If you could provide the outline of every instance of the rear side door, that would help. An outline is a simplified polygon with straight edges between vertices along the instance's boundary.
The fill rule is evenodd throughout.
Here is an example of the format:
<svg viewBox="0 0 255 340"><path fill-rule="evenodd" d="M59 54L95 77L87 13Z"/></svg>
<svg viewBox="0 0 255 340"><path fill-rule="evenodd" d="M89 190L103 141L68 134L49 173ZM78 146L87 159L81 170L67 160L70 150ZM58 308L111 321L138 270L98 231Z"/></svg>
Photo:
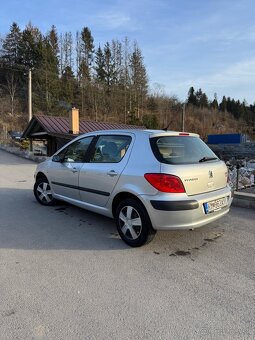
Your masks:
<svg viewBox="0 0 255 340"><path fill-rule="evenodd" d="M93 136L89 136L80 139L70 144L59 153L58 152L57 157L53 157L49 174L49 178L51 182L52 188L55 193L64 197L73 199L80 200L79 191L79 172L83 165L86 153L93 139Z"/></svg>
<svg viewBox="0 0 255 340"><path fill-rule="evenodd" d="M80 199L86 203L98 206L105 206L113 190L117 183L119 178L127 163L131 149L130 146L132 139L131 134L112 135L103 135L99 136L90 158L81 168L79 176Z"/></svg>

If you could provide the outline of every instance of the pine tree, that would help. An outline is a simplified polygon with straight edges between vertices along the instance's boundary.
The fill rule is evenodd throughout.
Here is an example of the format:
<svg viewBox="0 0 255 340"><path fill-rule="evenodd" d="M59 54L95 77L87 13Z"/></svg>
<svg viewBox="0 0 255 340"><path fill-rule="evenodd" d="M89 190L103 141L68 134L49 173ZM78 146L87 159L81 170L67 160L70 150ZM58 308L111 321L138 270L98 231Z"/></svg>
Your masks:
<svg viewBox="0 0 255 340"><path fill-rule="evenodd" d="M113 83L114 75L114 67L113 63L111 50L109 42L107 42L104 47L104 53L105 71L105 81L107 88L107 92L109 95L110 91L110 88Z"/></svg>
<svg viewBox="0 0 255 340"><path fill-rule="evenodd" d="M18 25L14 22L10 28L10 33L8 33L6 37L2 42L1 57L0 64L2 69L1 72L1 84L4 91L9 98L8 103L10 103L10 107L8 104L8 109L9 113L13 116L14 114L16 98L18 91L18 85L20 85L19 79L22 74L23 76L23 71L18 63L19 57L19 46L21 38L21 32Z"/></svg>
<svg viewBox="0 0 255 340"><path fill-rule="evenodd" d="M211 103L211 107L214 109L218 110L219 107L217 98L217 94L215 93L214 95L214 99Z"/></svg>
<svg viewBox="0 0 255 340"><path fill-rule="evenodd" d="M197 99L195 93L194 87L190 87L188 94L187 104L188 103L189 104L191 104L195 106L197 105Z"/></svg>
<svg viewBox="0 0 255 340"><path fill-rule="evenodd" d="M227 111L227 101L225 96L223 96L222 100L219 106L220 110L220 111L224 112Z"/></svg>
<svg viewBox="0 0 255 340"><path fill-rule="evenodd" d="M196 105L200 107L202 107L202 103L203 93L201 88L199 88L198 92L197 90L195 94L196 98Z"/></svg>
<svg viewBox="0 0 255 340"><path fill-rule="evenodd" d="M82 66L81 71L86 69L86 73L83 76L90 80L91 76L91 71L93 60L94 46L93 42L94 42L91 32L88 27L84 27L81 32L81 43L80 47L81 53L81 60Z"/></svg>
<svg viewBox="0 0 255 340"><path fill-rule="evenodd" d="M78 57L78 78L80 86L81 98L81 113L84 114L86 110L90 114L93 104L91 80L92 78L92 71L94 55L94 46L93 42L94 40L92 36L91 32L88 27L84 27L78 37L77 49L79 54Z"/></svg>
<svg viewBox="0 0 255 340"><path fill-rule="evenodd" d="M202 108L208 108L208 98L206 94L204 93L202 93L202 95L200 99L200 103L199 104L201 105L198 105Z"/></svg>
<svg viewBox="0 0 255 340"><path fill-rule="evenodd" d="M96 52L95 60L95 64L94 68L95 70L95 74L96 80L100 82L104 82L105 80L106 75L105 68L105 61L103 52L100 46L100 44Z"/></svg>
<svg viewBox="0 0 255 340"><path fill-rule="evenodd" d="M15 22L11 25L10 30L10 32L6 37L3 42L2 47L1 55L6 64L13 66L17 64L19 59L19 46L22 34L21 33L19 26Z"/></svg>
<svg viewBox="0 0 255 340"><path fill-rule="evenodd" d="M40 84L40 90L43 92L42 95L45 99L45 100L41 105L45 104L43 109L48 113L53 110L55 104L58 99L59 91L59 81L58 77L59 73L59 69L58 50L59 52L58 43L58 38L56 29L53 25L51 29L43 39L41 45L42 63L38 77L38 81Z"/></svg>
<svg viewBox="0 0 255 340"><path fill-rule="evenodd" d="M24 31L23 30L18 50L19 59L19 63L23 65L28 68L36 68L41 66L42 58L42 52L41 48L42 40L42 35L38 28L37 28L30 23L26 26L26 27Z"/></svg>
<svg viewBox="0 0 255 340"><path fill-rule="evenodd" d="M59 66L59 54L58 35L56 29L57 28L53 25L50 30L46 37L46 40L49 46L49 61L51 68L54 73L58 74Z"/></svg>
<svg viewBox="0 0 255 340"><path fill-rule="evenodd" d="M148 84L148 79L145 66L144 66L142 53L140 49L136 43L135 42L133 52L130 57L130 71L131 85L133 96L133 105L135 112L136 110L136 115L139 120L140 117L140 110L144 111L143 110L146 94L147 96Z"/></svg>
<svg viewBox="0 0 255 340"><path fill-rule="evenodd" d="M73 72L70 66L67 66L63 71L61 79L62 86L61 87L61 100L66 103L67 107L70 105L74 104L76 92L76 86L75 77Z"/></svg>

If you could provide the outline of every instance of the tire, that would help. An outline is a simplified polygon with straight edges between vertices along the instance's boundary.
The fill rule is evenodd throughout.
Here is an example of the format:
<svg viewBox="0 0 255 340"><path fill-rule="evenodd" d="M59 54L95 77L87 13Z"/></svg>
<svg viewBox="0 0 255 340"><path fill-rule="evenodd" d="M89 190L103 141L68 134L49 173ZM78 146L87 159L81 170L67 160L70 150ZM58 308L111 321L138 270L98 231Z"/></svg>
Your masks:
<svg viewBox="0 0 255 340"><path fill-rule="evenodd" d="M57 200L53 197L51 188L49 183L46 177L41 177L35 182L34 187L34 193L35 197L39 203L45 206L52 206L56 204L57 202Z"/></svg>
<svg viewBox="0 0 255 340"><path fill-rule="evenodd" d="M131 198L121 201L116 210L115 219L116 224L118 232L123 241L127 244L132 247L138 247L150 242L153 238L156 232L152 227L150 219L146 210L142 204L136 200Z"/></svg>

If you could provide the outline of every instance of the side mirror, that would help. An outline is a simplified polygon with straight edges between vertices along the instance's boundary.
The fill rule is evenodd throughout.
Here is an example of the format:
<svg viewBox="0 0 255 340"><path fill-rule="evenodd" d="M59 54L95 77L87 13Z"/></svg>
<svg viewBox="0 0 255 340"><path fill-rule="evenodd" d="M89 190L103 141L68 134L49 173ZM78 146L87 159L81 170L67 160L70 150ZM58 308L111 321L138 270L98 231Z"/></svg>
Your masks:
<svg viewBox="0 0 255 340"><path fill-rule="evenodd" d="M58 155L54 155L52 159L52 161L57 162L63 162L64 160L64 155L62 154L63 155L59 154L56 154Z"/></svg>

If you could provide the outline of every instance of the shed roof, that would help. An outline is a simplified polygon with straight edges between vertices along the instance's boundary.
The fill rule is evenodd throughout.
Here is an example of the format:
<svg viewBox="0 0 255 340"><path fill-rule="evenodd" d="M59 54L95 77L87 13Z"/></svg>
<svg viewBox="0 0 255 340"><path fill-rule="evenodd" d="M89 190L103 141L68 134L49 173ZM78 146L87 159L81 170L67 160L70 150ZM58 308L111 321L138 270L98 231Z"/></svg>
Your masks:
<svg viewBox="0 0 255 340"><path fill-rule="evenodd" d="M70 133L70 127L69 118L67 117L48 116L42 115L34 115L22 134L22 138L41 137L48 135L55 136L60 136L68 138L74 137L74 135ZM130 125L119 123L109 123L90 121L80 120L79 124L79 128L80 134L100 130L104 130L127 129L138 129L145 128L142 126Z"/></svg>

